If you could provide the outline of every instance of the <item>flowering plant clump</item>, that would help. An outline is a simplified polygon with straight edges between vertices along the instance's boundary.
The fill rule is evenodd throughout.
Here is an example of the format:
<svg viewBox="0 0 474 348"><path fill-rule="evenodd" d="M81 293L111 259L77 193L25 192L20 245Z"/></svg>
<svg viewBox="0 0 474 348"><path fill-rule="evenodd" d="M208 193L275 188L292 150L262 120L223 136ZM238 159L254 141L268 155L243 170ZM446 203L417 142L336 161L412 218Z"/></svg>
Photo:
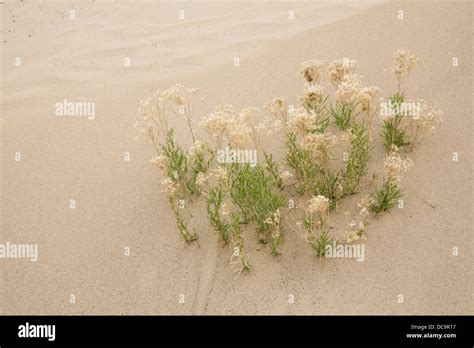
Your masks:
<svg viewBox="0 0 474 348"><path fill-rule="evenodd" d="M412 53L399 49L395 54L391 71L396 77L397 91L379 104L375 102L380 90L375 86L366 86L357 72L357 62L346 58L327 63L320 60L308 60L302 64L300 72L305 82L302 95L297 100L298 105L289 105L284 98L275 98L262 110L252 107L238 111L231 105L221 105L198 121L193 109L194 103L198 98L198 91L178 84L164 91L158 91L140 103L136 128L152 145L156 153L151 162L162 174L162 187L176 220L178 230L185 241L198 243L198 232L193 225L192 210L198 200L204 200L210 230L214 230L224 247L232 247L230 263L239 263L238 274L251 268L244 235L250 230L254 230L256 240L267 245L271 254L276 256L281 254L285 236L292 231L300 232L308 245L322 258L333 243L351 244L366 238L367 228L371 220L394 207L402 196L402 177L414 163L408 158L403 158L402 152L412 152L427 128L434 129L441 121L441 110L428 106L422 99L408 99L403 89L418 60ZM355 217L348 211L344 213L350 222L341 239L331 235L331 217L350 195L361 195ZM372 150L378 147L385 147L386 155L379 168L383 170L382 181L379 185L368 180L369 164L373 161ZM175 130L171 125L171 116L179 116L189 133L187 146L177 139ZM284 151L283 158L277 158L264 147L264 137L277 140ZM246 162L244 157L237 159L237 154L253 152L258 154L254 160ZM376 131L375 116L381 115L381 132ZM226 161L220 160L225 147ZM376 137L377 132L382 135L382 139Z"/></svg>
<svg viewBox="0 0 474 348"><path fill-rule="evenodd" d="M408 99L403 88L410 74L419 61L417 57L408 51L402 50L398 50L394 55L394 61L391 70L397 80L397 91L386 101L382 100L384 112L380 113L384 117L383 124L383 135L385 148L387 152L391 151L392 145L412 151L417 144L422 133L428 128L433 132L437 125L441 123L443 114L438 108L429 106L422 99L414 100Z"/></svg>

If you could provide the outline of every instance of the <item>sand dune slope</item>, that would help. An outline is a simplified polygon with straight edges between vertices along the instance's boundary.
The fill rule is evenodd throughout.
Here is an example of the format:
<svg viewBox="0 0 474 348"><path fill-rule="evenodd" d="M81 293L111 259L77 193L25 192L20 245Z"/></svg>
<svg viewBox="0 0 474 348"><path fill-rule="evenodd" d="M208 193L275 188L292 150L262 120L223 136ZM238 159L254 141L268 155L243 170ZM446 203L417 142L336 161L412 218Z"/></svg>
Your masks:
<svg viewBox="0 0 474 348"><path fill-rule="evenodd" d="M472 314L472 50L472 4L459 2L367 3L358 2L292 3L200 3L114 4L97 2L71 5L60 3L2 3L1 81L2 87L2 214L0 242L38 243L39 262L15 259L0 259L0 314L334 314ZM260 107L279 95L295 100L304 86L297 73L301 62L310 58L330 60L347 56L358 61L365 82L379 86L385 97L395 89L395 80L385 71L396 48L406 48L419 55L421 63L408 86L408 92L435 104L445 112L444 124L411 155L416 166L407 174L405 206L375 221L370 227L364 263L353 260L319 260L297 235L287 231L282 255L275 258L249 237L249 254L255 269L235 280L229 261L231 250L218 247L217 239L203 216L195 218L201 238L199 246L183 244L160 188L160 174L148 163L152 152L146 144L135 142L133 125L139 101L153 91L178 82L201 89L203 100L196 109L196 120L212 111L216 104L230 103L238 108L254 105ZM96 102L95 119L55 117L54 105L64 99ZM459 57L459 67L452 67L452 57ZM452 162L452 152L458 152L460 161ZM405 19L397 19L399 9L404 9ZM14 67L16 57L21 57L21 67ZM76 201L76 209L69 208L70 198ZM295 11L295 20L288 20L289 11ZM453 247L459 247L459 256L452 256ZM403 293L405 302L397 303L398 295ZM14 161L16 152L21 152L21 161ZM288 295L294 295L295 303L288 303ZM179 20L179 10L184 10L184 20ZM130 58L130 67L123 66L126 58ZM130 256L123 255L126 247L130 247ZM234 58L238 57L240 64L234 68ZM75 11L76 19L70 19L71 10ZM77 302L69 303L71 293Z"/></svg>

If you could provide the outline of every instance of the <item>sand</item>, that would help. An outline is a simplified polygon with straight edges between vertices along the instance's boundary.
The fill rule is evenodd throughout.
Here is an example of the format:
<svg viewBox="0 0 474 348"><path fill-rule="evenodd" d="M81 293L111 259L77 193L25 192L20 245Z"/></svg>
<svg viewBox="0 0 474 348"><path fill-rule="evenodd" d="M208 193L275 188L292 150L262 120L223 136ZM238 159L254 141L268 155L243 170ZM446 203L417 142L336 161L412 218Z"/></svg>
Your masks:
<svg viewBox="0 0 474 348"><path fill-rule="evenodd" d="M179 3L121 2L28 2L6 1L1 5L2 162L2 202L0 242L38 244L39 260L0 259L0 314L472 314L472 97L472 4L467 2L412 2L408 3L356 2L211 2ZM203 99L196 112L196 120L212 111L218 103L231 103L236 107L261 106L279 95L295 100L304 84L297 74L302 61L313 58L330 60L347 56L358 61L365 82L379 86L385 97L395 89L395 80L385 69L390 63L393 51L403 47L415 53L421 60L407 87L407 92L435 104L445 112L443 125L410 155L415 164L405 180L405 209L397 209L370 224L363 263L350 259L319 260L298 236L287 230L281 256L275 258L249 237L248 246L253 271L236 279L229 261L231 249L220 247L204 216L196 216L201 246L187 245L180 239L173 218L160 187L161 175L148 163L153 151L145 142L135 142L133 125L139 101L154 91L178 83L200 88ZM54 114L55 104L65 99L96 102L96 119L59 117ZM452 67L453 56L459 59L459 67ZM288 20L289 10L295 11L295 20ZM404 20L397 19L399 9L404 11ZM21 58L21 67L14 66L16 56ZM70 209L70 198L76 201L76 209ZM459 161L452 161L453 152L459 153ZM234 67L234 57L239 57L240 67ZM459 248L459 256L453 256L453 247ZM179 20L179 11L184 10L185 19ZM127 57L131 59L129 68L123 65ZM21 153L21 161L15 161L16 152ZM398 303L400 293L405 302ZM184 135L184 126L177 133Z"/></svg>

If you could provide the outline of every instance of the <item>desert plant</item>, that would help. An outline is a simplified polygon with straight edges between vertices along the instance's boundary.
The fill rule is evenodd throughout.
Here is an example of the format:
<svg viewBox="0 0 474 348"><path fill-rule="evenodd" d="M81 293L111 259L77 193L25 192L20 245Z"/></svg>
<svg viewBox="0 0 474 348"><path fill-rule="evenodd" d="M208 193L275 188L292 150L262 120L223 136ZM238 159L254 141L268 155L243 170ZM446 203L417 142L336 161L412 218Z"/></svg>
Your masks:
<svg viewBox="0 0 474 348"><path fill-rule="evenodd" d="M279 169L278 163L276 163L273 159L273 158L272 154L266 153L263 155L265 156L265 160L264 164L266 170L273 180L274 181L274 185L280 189L284 188L283 187L283 180L280 174Z"/></svg>
<svg viewBox="0 0 474 348"><path fill-rule="evenodd" d="M384 145L388 154L391 151L392 145L411 151L416 145L423 130L430 126L431 130L434 130L436 125L441 123L442 113L438 108L430 107L422 100L408 100L402 86L406 83L411 72L418 63L418 58L408 51L402 50L398 50L394 55L394 62L391 70L397 80L397 92L392 95L387 102L386 111L384 115L382 135L384 139Z"/></svg>
<svg viewBox="0 0 474 348"><path fill-rule="evenodd" d="M334 107L331 104L330 111L333 118L333 123L339 130L344 131L350 128L351 124L353 120L353 107L349 104L344 103L337 101Z"/></svg>
<svg viewBox="0 0 474 348"><path fill-rule="evenodd" d="M223 188L224 187L220 184L215 187L210 189L209 194L206 201L207 203L207 212L209 221L212 227L218 232L221 239L224 243L227 243L229 238L229 224L224 220L224 216L228 215L229 213L223 201L224 192Z"/></svg>
<svg viewBox="0 0 474 348"><path fill-rule="evenodd" d="M319 257L324 256L326 246L330 244L332 240L329 235L327 225L328 211L330 203L329 199L321 195L315 196L309 200L305 212L302 224L303 227L306 231L306 239L308 243L316 252Z"/></svg>
<svg viewBox="0 0 474 348"><path fill-rule="evenodd" d="M349 223L350 229L345 233L344 240L346 244L352 244L356 241L366 238L365 233L370 220L369 206L376 201L375 199L367 195L362 198L362 200L357 204L359 211L355 218ZM348 218L350 214L349 211L344 213Z"/></svg>
<svg viewBox="0 0 474 348"><path fill-rule="evenodd" d="M240 214L236 212L232 212L231 217L230 230L234 247L233 252L231 259L231 264L234 257L238 257L242 266L238 271L238 275L243 271L241 270L250 271L251 266L246 256L246 253L244 247L244 243L242 235L241 218Z"/></svg>
<svg viewBox="0 0 474 348"><path fill-rule="evenodd" d="M280 254L279 248L283 242L283 238L281 232L281 225L280 227L281 219L281 214L280 209L278 209L268 217L265 222L269 227L270 231L271 243L271 254L275 256Z"/></svg>
<svg viewBox="0 0 474 348"><path fill-rule="evenodd" d="M337 211L346 196L360 194L364 195L357 205L359 209L352 218L342 240L348 245L366 237L367 228L372 218L392 209L402 197L402 176L412 164L411 160L400 156L400 150L413 151L423 132L441 122L441 111L428 106L424 101L407 99L404 87L418 59L408 51L400 50L395 53L392 70L397 80L397 88L385 104L375 105L374 100L379 91L376 86L364 86L360 76L356 73L357 63L347 58L336 60L328 64L319 60L310 60L302 63L301 74L307 84L295 107L280 98L276 98L266 107L276 119L270 130L267 117L260 121L256 116L260 109L252 107L236 111L232 105L221 105L200 121L198 130L193 128L191 102L197 91L176 85L164 91L159 91L140 103L137 129L152 145L157 155L150 161L158 166L163 176L162 187L175 218L179 233L186 242L197 242L196 230L192 226L192 209L188 210L200 196L205 196L207 217L211 228L216 232L223 245L233 245L231 264L239 263L238 274L251 269L244 246L244 231L253 228L260 243L268 244L271 255L279 255L282 251L284 223L299 234L290 222L296 220L309 246L321 257L325 255L327 247L336 240L330 235L329 215ZM372 183L364 184L370 161L378 159L371 155L376 139L372 138L372 121L378 111L385 117L381 123L381 133L386 153L381 183L377 185L378 172L373 173ZM251 143L264 156L246 160L222 159L222 148L244 149ZM188 149L177 138L169 119L169 115L182 115L190 135L191 145ZM263 139L264 131L282 143L285 152L282 160L265 151ZM340 140L349 140L349 147L341 162L336 150L341 146ZM287 198L296 194L300 196L299 202L309 200L305 207ZM333 93L328 93L327 82L333 86ZM295 214L297 218L288 218L288 214ZM345 214L348 218L352 213L346 210Z"/></svg>
<svg viewBox="0 0 474 348"><path fill-rule="evenodd" d="M371 195L373 199L373 203L369 206L370 210L377 214L377 215L394 207L398 201L401 197L401 189L395 184L388 181L384 181L381 187L376 189Z"/></svg>
<svg viewBox="0 0 474 348"><path fill-rule="evenodd" d="M330 244L334 241L333 240L330 236L328 231L324 231L320 233L320 234L317 238L311 245L316 252L316 254L320 257L326 256L325 255L325 253L328 245L332 245Z"/></svg>
<svg viewBox="0 0 474 348"><path fill-rule="evenodd" d="M340 177L335 171L327 170L322 172L315 182L315 186L311 192L315 195L322 195L329 198L330 201L329 206L332 209L336 207L342 196L343 190Z"/></svg>
<svg viewBox="0 0 474 348"><path fill-rule="evenodd" d="M162 181L163 190L167 195L169 205L172 211L175 218L178 229L183 239L188 243L197 241L198 236L195 230L190 228L188 223L185 219L182 214L183 210L184 211L190 212L186 210L184 198L183 200L180 196L179 189L179 184L175 182L169 178L167 178Z"/></svg>
<svg viewBox="0 0 474 348"><path fill-rule="evenodd" d="M260 242L266 242L269 230L269 226L266 221L268 217L283 206L287 200L284 194L280 192L272 176L267 173L261 164L257 164L254 168L248 164L239 164L235 163L230 166L230 182L231 180L230 194L234 203L240 208L241 215L245 223L255 219Z"/></svg>
<svg viewBox="0 0 474 348"><path fill-rule="evenodd" d="M351 195L357 192L360 181L365 175L367 171L367 165L370 158L370 150L371 146L367 129L362 123L355 123L352 128L350 137L351 147L349 151L342 176L344 195Z"/></svg>
<svg viewBox="0 0 474 348"><path fill-rule="evenodd" d="M296 135L290 132L287 136L286 143L287 153L285 159L285 163L294 170L297 180L297 185L296 190L298 194L302 195L309 190L313 186L314 178L319 174L319 167L311 160L309 152L297 143Z"/></svg>
<svg viewBox="0 0 474 348"><path fill-rule="evenodd" d="M402 109L401 106L405 99L403 93L396 93L389 98L389 110L398 110L392 115L387 115L386 119L383 122L383 129L384 145L387 152L391 149L393 145L401 148L408 143L407 134L403 121L405 116L401 112Z"/></svg>
<svg viewBox="0 0 474 348"><path fill-rule="evenodd" d="M377 188L371 193L372 201L368 208L378 215L394 207L400 198L401 196L401 190L400 186L402 178L402 174L406 172L413 163L409 158L402 160L396 147L392 147L392 151L386 156L384 164L386 175L380 188Z"/></svg>
<svg viewBox="0 0 474 348"><path fill-rule="evenodd" d="M196 232L193 228L192 232L188 224L184 219L179 210L179 208L176 208L176 204L171 203L170 205L172 208L176 221L179 230L181 235L186 242L190 242L197 241L198 237Z"/></svg>

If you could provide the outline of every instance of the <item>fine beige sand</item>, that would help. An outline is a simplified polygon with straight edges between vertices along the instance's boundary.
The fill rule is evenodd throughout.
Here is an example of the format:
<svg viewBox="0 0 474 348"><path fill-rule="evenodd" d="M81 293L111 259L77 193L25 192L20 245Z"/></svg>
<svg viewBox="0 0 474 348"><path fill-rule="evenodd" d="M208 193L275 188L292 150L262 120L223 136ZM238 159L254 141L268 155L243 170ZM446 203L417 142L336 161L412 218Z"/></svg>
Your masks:
<svg viewBox="0 0 474 348"><path fill-rule="evenodd" d="M3 1L1 7L1 119L1 175L2 201L0 242L39 244L39 260L0 259L0 314L472 314L472 211L472 98L472 2L420 2L395 3L343 1L313 2L102 2L33 2ZM217 104L230 103L236 107L261 106L279 95L294 101L304 86L298 74L300 63L312 57L329 60L346 57L357 60L365 82L378 86L385 97L395 89L394 76L385 71L398 47L413 51L421 60L406 88L409 94L437 105L444 113L444 124L410 155L415 164L405 177L405 209L396 209L371 223L365 245L365 262L348 259L320 260L299 237L287 230L281 256L273 257L249 237L247 245L253 271L236 279L229 263L231 249L220 247L203 214L195 218L200 233L200 248L182 242L160 186L161 176L149 162L153 150L143 142L136 142L133 124L140 99L176 83L199 88L204 99L197 108L195 121L211 112ZM54 103L64 100L96 102L96 119L56 117ZM76 199L76 209L69 209L69 199ZM452 67L453 56L459 58L459 66ZM397 19L399 9L404 11L404 20ZM233 66L235 56L240 58L240 67ZM294 20L288 20L288 10L295 13ZM459 153L459 161L452 161L453 152ZM130 256L124 256L124 247L130 247ZM404 294L404 303L398 303L398 294ZM184 10L185 19L179 20L179 10ZM453 256L453 247L459 248L459 256ZM15 67L16 58L21 57L21 66ZM70 294L75 294L75 304L70 303ZM15 161L16 152L21 153L21 161ZM183 123L177 133L185 135ZM295 299L294 304L288 301L290 293ZM123 67L128 56L131 66ZM128 151L131 161L123 160Z"/></svg>

